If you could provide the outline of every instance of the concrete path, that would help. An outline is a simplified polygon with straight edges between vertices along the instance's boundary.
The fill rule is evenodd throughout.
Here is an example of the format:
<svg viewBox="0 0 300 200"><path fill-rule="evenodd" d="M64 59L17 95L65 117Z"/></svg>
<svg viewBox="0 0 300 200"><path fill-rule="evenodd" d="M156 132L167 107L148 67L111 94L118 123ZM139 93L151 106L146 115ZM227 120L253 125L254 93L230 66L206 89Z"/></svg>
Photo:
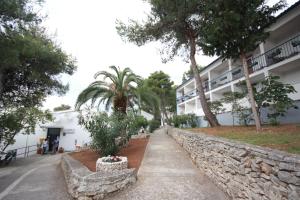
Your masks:
<svg viewBox="0 0 300 200"><path fill-rule="evenodd" d="M0 200L63 200L67 200L71 199L67 192L64 177L61 169L60 164L61 155L47 155L43 156L38 155L31 157L26 159L22 159L14 161L8 166L0 169Z"/></svg>
<svg viewBox="0 0 300 200"><path fill-rule="evenodd" d="M141 167L138 173L138 180L136 184L123 191L108 198L110 200L185 200L226 200L227 198L225 194L219 189L205 176L196 168L187 154L172 138L162 132L162 130L157 130L150 138Z"/></svg>

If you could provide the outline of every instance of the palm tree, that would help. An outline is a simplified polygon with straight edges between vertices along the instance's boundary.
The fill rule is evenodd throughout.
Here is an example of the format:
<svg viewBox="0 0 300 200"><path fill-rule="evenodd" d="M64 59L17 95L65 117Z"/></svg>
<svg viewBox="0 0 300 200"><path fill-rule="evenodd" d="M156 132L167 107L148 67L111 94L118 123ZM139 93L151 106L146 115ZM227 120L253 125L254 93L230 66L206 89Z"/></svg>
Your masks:
<svg viewBox="0 0 300 200"><path fill-rule="evenodd" d="M138 104L140 108L141 99L152 104L151 99L156 97L151 98L149 94L140 91L137 87L141 81L141 77L135 74L128 67L122 70L118 67L110 66L114 73L111 73L104 71L97 72L94 77L96 78L103 75L103 81L99 80L92 83L84 90L80 93L78 97L75 105L76 109L80 109L81 106L90 100L93 107L97 102L97 108L104 102L106 110L110 110L109 109L112 104L114 110L126 114L128 106L134 107L132 105ZM109 83L104 81L109 78ZM150 98L146 98L147 95Z"/></svg>

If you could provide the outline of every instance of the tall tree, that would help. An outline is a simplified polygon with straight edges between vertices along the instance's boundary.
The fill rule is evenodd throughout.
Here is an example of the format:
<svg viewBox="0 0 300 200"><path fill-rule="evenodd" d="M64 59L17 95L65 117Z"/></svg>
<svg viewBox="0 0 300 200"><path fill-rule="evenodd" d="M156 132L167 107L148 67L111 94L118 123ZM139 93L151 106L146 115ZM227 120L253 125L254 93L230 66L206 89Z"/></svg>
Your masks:
<svg viewBox="0 0 300 200"><path fill-rule="evenodd" d="M56 94L64 94L68 89L68 85L64 85L60 80L59 75L64 74L72 75L76 68L74 59L65 53L46 33L39 23L44 19L35 12L37 6L42 5L42 0L1 0L0 3L0 94L0 151L4 151L6 147L14 142L14 136L21 131L28 134L33 132L36 123L50 118L49 111L44 112L40 108L47 95Z"/></svg>
<svg viewBox="0 0 300 200"><path fill-rule="evenodd" d="M259 43L264 42L268 35L268 34L265 30L266 27L275 20L274 14L284 6L284 3L281 1L272 6L266 5L266 0L242 0L238 1L232 0L206 0L201 7L201 13L203 17L201 20L202 24L201 29L202 40L203 44L201 45L205 53L209 55L217 55L223 58L234 58L232 59L241 58L250 102L257 130L261 130L261 126L257 110L252 87L249 76L249 68L247 60L247 53L253 51L258 47Z"/></svg>
<svg viewBox="0 0 300 200"><path fill-rule="evenodd" d="M161 112L165 118L168 124L170 122L168 113L174 111L174 105L176 102L175 90L173 81L170 80L170 76L161 71L157 71L157 72L152 73L145 81L146 88L156 94L159 98L160 105L159 108Z"/></svg>
<svg viewBox="0 0 300 200"><path fill-rule="evenodd" d="M110 69L114 72L100 71L95 74L95 78L103 75L103 80L97 80L92 83L85 89L80 93L77 99L75 107L78 109L85 103L91 100L92 107L96 102L98 108L104 102L106 110L109 110L110 106L113 105L113 110L126 114L128 106L133 107L137 103L142 100L150 100L153 98L147 93L137 91L137 85L141 82L141 77L135 74L128 68L122 70L118 67L110 66ZM109 78L108 82L104 81Z"/></svg>
<svg viewBox="0 0 300 200"><path fill-rule="evenodd" d="M197 65L195 57L196 51L200 42L199 27L200 23L199 22L201 17L199 14L199 9L201 1L195 0L148 0L151 7L151 13L149 14L146 22L142 23L132 20L128 26L118 20L117 25L117 31L121 37L140 46L151 41L160 41L166 46L163 49L162 53L168 56L163 60L166 61L170 60L177 55L188 55L191 63L191 70L193 71L196 82L197 89L202 107L202 108L207 119L211 126L218 126L219 124L216 118L211 111L206 100L201 78L198 72Z"/></svg>

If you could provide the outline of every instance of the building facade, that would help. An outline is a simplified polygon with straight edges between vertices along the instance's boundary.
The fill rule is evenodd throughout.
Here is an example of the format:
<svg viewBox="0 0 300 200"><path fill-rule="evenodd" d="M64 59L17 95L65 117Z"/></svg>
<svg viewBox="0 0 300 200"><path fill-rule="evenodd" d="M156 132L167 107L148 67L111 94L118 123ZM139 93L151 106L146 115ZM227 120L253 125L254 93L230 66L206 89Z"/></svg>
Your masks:
<svg viewBox="0 0 300 200"><path fill-rule="evenodd" d="M267 30L270 34L264 43L259 44L258 48L252 52L247 52L251 84L255 84L263 80L268 76L273 75L280 76L280 81L284 83L289 83L296 89L297 93L289 95L299 106L300 102L300 0L278 16L276 22L269 26ZM203 81L203 87L205 91L206 98L210 101L222 100L224 92L235 91L240 91L238 84L245 79L242 67L242 63L239 59L235 60L231 59L224 60L218 58L203 69L200 74ZM193 113L200 117L200 126L206 126L206 122L202 119L204 115L196 88L196 84L194 78L192 78L178 86L176 91L177 103L177 115ZM300 110L296 110L290 109L285 118L279 119L284 123L300 123ZM225 112L217 116L220 123L224 125L232 125L232 122L229 111L230 105L224 105ZM248 101L242 102L249 107Z"/></svg>
<svg viewBox="0 0 300 200"><path fill-rule="evenodd" d="M59 141L59 147L63 147L65 151L74 151L78 147L82 147L90 143L91 141L90 133L85 129L78 123L78 118L79 112L70 110L65 110L67 111L52 112L53 121L43 124L37 124L35 128L35 132L29 135L25 135L21 133L18 133L15 138L15 143L7 148L6 151L11 150L17 149L18 157L24 157L28 155L36 154L36 148L41 145L42 141L47 137L49 141L50 152L52 147L53 142L56 137Z"/></svg>

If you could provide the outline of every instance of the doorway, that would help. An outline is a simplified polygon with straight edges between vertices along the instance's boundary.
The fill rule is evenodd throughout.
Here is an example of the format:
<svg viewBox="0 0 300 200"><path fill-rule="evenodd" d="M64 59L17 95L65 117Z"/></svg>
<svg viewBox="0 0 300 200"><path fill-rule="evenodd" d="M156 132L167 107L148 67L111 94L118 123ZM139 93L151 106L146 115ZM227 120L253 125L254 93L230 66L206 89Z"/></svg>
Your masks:
<svg viewBox="0 0 300 200"><path fill-rule="evenodd" d="M53 143L56 138L60 136L61 128L48 128L47 133L48 142L49 146L49 151L53 151Z"/></svg>

